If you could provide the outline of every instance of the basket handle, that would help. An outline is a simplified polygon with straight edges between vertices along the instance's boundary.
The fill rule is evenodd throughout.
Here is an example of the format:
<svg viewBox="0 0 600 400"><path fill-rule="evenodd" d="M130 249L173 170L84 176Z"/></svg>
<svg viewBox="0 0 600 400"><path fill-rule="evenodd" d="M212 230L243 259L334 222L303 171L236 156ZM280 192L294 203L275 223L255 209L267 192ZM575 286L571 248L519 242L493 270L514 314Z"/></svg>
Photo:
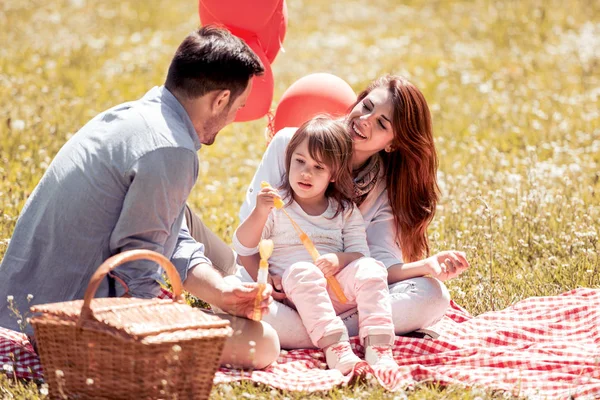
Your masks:
<svg viewBox="0 0 600 400"><path fill-rule="evenodd" d="M100 284L108 273L120 265L127 262L143 259L153 261L159 264L165 270L173 288L174 296L173 302L185 302L182 292L182 285L180 277L177 271L171 262L161 254L150 250L140 249L126 251L115 255L103 262L91 278L84 296L84 300L80 315L80 323L86 319L94 318L90 305Z"/></svg>

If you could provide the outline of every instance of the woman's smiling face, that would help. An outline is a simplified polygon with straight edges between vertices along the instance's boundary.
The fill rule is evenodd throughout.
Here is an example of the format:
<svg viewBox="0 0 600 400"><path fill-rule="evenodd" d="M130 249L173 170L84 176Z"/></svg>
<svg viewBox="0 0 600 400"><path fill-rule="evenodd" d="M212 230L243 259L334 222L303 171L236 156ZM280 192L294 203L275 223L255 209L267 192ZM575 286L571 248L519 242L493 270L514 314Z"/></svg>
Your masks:
<svg viewBox="0 0 600 400"><path fill-rule="evenodd" d="M392 125L393 110L391 94L387 88L383 87L379 87L374 89L352 109L348 117L349 130L352 136L354 147L353 164L360 165L372 155L384 149L391 144L394 138L394 133Z"/></svg>

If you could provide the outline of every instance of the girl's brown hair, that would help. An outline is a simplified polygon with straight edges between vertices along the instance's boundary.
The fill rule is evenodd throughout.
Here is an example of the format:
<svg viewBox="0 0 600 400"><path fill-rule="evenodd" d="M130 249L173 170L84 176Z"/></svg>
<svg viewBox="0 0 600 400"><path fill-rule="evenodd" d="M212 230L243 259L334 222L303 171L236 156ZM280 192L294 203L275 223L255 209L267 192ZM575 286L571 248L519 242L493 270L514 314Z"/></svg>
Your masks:
<svg viewBox="0 0 600 400"><path fill-rule="evenodd" d="M356 104L363 100L372 90L382 87L388 89L391 95L393 108L392 123L394 134L390 152L380 151L385 170L386 186L396 228L396 239L400 246L405 262L412 262L429 255L429 244L427 234L427 229L434 216L439 196L439 188L437 182L438 159L433 138L431 116L426 100L419 89L402 77L390 75L379 78L371 83L368 88L359 95Z"/></svg>
<svg viewBox="0 0 600 400"><path fill-rule="evenodd" d="M351 204L354 190L351 169L352 140L343 122L335 120L328 116L321 115L313 118L302 125L294 134L286 149L286 172L282 178L280 189L284 190L286 200L291 204L292 198L292 191L288 176L291 166L292 156L297 147L306 139L308 139L308 149L310 157L318 162L326 165L331 170L331 178L335 181L329 183L325 193L325 197L336 199L337 207L334 217L344 210Z"/></svg>

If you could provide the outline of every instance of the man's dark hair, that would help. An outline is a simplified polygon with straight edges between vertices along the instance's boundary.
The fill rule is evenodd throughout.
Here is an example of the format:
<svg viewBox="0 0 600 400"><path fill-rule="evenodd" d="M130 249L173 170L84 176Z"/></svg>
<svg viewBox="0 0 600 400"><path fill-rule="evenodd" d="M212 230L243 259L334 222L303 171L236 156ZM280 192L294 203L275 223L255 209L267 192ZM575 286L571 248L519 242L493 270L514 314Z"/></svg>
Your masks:
<svg viewBox="0 0 600 400"><path fill-rule="evenodd" d="M225 29L209 25L201 28L189 34L179 46L171 62L165 84L166 88L173 93L188 99L198 98L211 91L218 90L231 90L230 103L242 93L246 88L250 79L256 75L263 75L264 67L258 56L241 40Z"/></svg>

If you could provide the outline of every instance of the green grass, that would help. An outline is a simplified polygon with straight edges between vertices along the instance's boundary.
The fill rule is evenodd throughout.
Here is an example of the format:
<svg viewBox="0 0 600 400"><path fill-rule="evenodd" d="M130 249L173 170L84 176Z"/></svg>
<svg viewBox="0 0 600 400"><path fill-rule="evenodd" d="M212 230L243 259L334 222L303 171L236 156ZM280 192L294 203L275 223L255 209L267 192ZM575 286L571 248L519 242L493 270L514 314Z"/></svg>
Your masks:
<svg viewBox="0 0 600 400"><path fill-rule="evenodd" d="M447 284L455 300L474 314L504 307L526 297L555 294L581 286L600 287L599 233L600 205L600 6L594 1L523 0L425 1L345 1L289 0L289 26L284 48L273 65L276 86L275 101L292 82L309 73L326 71L344 78L358 92L373 78L388 72L404 74L423 90L431 106L440 161L441 204L429 231L433 251L455 248L466 251L473 268ZM198 25L197 1L71 0L4 0L0 5L0 164L0 256L4 253L21 208L56 152L89 118L112 105L141 97L150 87L163 83L169 60L181 39ZM224 130L212 147L202 148L200 177L189 201L214 231L229 242L237 223L237 211L265 145L263 137L266 120L234 125ZM316 395L340 399L399 398L490 398L496 395L478 389L446 388L424 385L405 393L387 394L375 385L363 384ZM245 383L219 386L213 390L213 399L250 398L311 398L304 394L284 393ZM37 388L0 377L0 397L38 398Z"/></svg>

